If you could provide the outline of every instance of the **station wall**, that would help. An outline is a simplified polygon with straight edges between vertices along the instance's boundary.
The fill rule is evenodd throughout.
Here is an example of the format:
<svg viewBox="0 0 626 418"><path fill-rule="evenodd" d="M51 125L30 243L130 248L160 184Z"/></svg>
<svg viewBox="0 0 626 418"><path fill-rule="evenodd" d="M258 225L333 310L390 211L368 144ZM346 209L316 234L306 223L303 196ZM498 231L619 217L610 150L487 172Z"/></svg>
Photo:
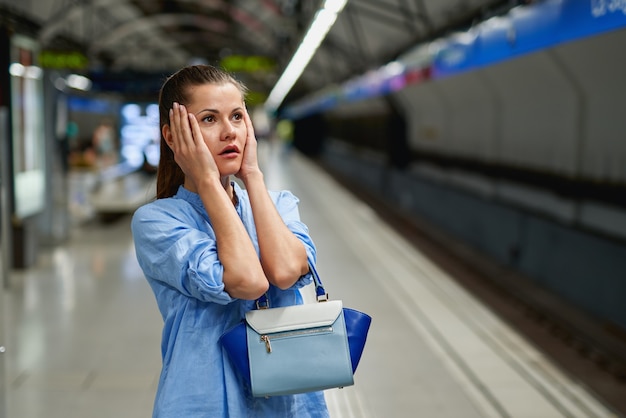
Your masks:
<svg viewBox="0 0 626 418"><path fill-rule="evenodd" d="M626 119L621 114L626 107L626 87L621 69L626 67L626 57L621 52L626 41L626 29L614 31L545 49L478 69L410 85L383 98L377 97L353 103L343 103L325 112L331 130L321 158L326 163L367 190L491 257L495 262L523 273L536 283L593 316L626 330L626 310L617 296L626 293L623 277L626 270L626 208L621 198L626 186ZM402 170L390 164L388 153L390 110L389 101L395 103L406 123L406 143L413 157L408 169ZM474 166L499 168L532 174L530 183L489 175L489 171L473 170ZM378 143L349 128L378 120L378 129L366 129L379 137ZM556 189L542 179L564 183L566 188ZM586 194L577 189L590 186ZM596 195L594 188L606 191Z"/></svg>

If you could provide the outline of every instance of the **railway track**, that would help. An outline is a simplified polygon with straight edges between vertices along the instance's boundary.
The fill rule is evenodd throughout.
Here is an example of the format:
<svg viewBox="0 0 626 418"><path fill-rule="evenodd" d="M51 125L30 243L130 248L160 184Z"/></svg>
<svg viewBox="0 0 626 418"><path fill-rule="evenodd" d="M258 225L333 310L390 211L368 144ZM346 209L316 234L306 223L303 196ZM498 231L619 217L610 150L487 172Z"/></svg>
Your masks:
<svg viewBox="0 0 626 418"><path fill-rule="evenodd" d="M598 321L533 283L532 280L509 268L495 264L492 260L452 238L412 215L403 212L385 202L326 165L319 163L336 180L376 211L378 215L465 287L540 349L567 373L579 381L622 416L626 416L626 332L614 325Z"/></svg>

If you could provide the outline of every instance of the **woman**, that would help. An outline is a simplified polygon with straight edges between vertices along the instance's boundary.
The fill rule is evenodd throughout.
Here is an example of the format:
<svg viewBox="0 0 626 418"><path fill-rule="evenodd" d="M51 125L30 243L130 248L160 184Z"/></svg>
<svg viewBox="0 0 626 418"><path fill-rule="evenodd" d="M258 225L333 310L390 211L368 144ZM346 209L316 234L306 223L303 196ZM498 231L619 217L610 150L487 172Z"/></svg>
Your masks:
<svg viewBox="0 0 626 418"><path fill-rule="evenodd" d="M139 263L154 292L164 323L162 346L163 364L153 413L153 417L329 417L322 392L256 399L234 370L218 342L220 335L243 318L246 311L253 309L257 298L266 293L273 307L302 303L298 288L310 283L309 263L315 263L315 248L305 225L299 220L298 199L288 191L268 192L257 159L257 145L252 124L244 103L245 87L228 74L210 65L188 66L171 76L162 86L159 99L161 137L161 154L157 177L157 200L138 209L132 218L132 230ZM245 190L230 179L234 175L244 184Z"/></svg>

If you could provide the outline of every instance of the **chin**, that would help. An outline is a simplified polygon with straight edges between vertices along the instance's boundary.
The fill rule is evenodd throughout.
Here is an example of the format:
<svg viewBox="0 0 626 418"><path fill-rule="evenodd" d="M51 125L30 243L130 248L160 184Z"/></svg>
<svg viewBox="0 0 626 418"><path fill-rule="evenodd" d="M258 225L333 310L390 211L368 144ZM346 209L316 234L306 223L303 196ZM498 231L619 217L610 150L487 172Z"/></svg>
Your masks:
<svg viewBox="0 0 626 418"><path fill-rule="evenodd" d="M240 170L241 166L241 162L235 163L230 164L225 164L220 167L219 168L220 173L221 177L232 176L237 174Z"/></svg>

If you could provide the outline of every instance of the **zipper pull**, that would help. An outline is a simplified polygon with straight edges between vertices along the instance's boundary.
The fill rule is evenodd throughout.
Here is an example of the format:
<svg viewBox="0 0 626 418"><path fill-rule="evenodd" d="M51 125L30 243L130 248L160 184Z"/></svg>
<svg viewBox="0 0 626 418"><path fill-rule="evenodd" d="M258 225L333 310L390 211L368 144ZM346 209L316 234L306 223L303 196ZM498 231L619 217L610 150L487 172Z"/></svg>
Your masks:
<svg viewBox="0 0 626 418"><path fill-rule="evenodd" d="M260 337L261 341L265 342L267 353L271 353L272 351L271 345L270 342L270 338L266 335L264 335Z"/></svg>

